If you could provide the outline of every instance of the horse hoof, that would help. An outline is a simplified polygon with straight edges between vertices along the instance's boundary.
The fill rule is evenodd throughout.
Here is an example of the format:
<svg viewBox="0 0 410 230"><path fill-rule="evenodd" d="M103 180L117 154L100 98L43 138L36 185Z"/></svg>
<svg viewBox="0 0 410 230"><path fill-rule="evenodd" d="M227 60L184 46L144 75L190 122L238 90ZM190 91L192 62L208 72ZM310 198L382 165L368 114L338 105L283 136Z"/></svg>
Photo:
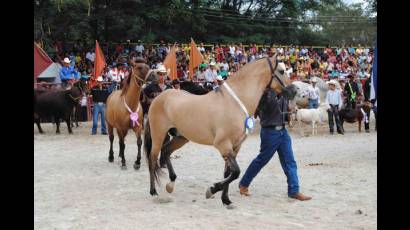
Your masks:
<svg viewBox="0 0 410 230"><path fill-rule="evenodd" d="M226 205L228 204L224 204L224 206L229 210L234 209L237 207L235 206L231 203L231 204Z"/></svg>
<svg viewBox="0 0 410 230"><path fill-rule="evenodd" d="M127 166L126 165L122 165L121 168L121 170L127 170Z"/></svg>
<svg viewBox="0 0 410 230"><path fill-rule="evenodd" d="M168 193L172 193L174 189L174 183L176 182L170 182L169 183L168 182L166 186L166 190Z"/></svg>
<svg viewBox="0 0 410 230"><path fill-rule="evenodd" d="M206 192L206 199L208 199L212 197L213 195L212 191L211 193L211 188L209 187Z"/></svg>
<svg viewBox="0 0 410 230"><path fill-rule="evenodd" d="M138 164L134 163L134 168L135 170L139 170L140 168L140 164Z"/></svg>

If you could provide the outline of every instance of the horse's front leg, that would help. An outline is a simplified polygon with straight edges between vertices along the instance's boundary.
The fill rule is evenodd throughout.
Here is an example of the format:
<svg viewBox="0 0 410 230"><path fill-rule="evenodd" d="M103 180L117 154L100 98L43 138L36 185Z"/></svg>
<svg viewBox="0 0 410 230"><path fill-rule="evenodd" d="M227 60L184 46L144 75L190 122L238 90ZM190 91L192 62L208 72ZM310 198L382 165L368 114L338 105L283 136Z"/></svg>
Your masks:
<svg viewBox="0 0 410 230"><path fill-rule="evenodd" d="M218 192L224 189L224 188L228 189L230 183L234 180L238 178L240 173L240 169L237 163L236 158L232 150L231 152L225 155L224 158L228 167L229 167L229 175L223 180L214 184L213 186L209 187L207 191L206 192L206 197L207 199L211 197L217 192ZM220 199L222 199L222 203L229 209L233 208L234 207L230 204L232 203L229 198L228 194L227 190ZM224 174L228 174L225 169Z"/></svg>
<svg viewBox="0 0 410 230"><path fill-rule="evenodd" d="M125 149L124 136L119 136L119 147L120 149L119 154L121 158L121 169L125 170L127 169L126 162L124 154Z"/></svg>
<svg viewBox="0 0 410 230"><path fill-rule="evenodd" d="M134 164L134 169L137 170L140 168L141 162L141 149L142 143L141 132L138 132L137 135L137 141L138 149L137 158Z"/></svg>
<svg viewBox="0 0 410 230"><path fill-rule="evenodd" d="M114 160L113 142L114 141L113 126L111 126L107 121L108 130L110 145L109 155L108 160L109 162L113 162Z"/></svg>

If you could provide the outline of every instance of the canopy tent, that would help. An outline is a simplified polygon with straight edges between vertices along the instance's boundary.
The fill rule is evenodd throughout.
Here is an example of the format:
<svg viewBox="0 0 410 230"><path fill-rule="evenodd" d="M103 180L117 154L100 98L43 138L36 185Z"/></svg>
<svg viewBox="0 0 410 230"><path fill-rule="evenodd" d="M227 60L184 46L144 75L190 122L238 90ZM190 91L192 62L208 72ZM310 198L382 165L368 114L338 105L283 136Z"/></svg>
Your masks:
<svg viewBox="0 0 410 230"><path fill-rule="evenodd" d="M57 83L61 82L59 75L59 74L61 67L59 64L53 62L51 59L45 52L42 48L35 43L34 44L34 78L35 80L39 78L45 79L46 78L55 78L53 82Z"/></svg>

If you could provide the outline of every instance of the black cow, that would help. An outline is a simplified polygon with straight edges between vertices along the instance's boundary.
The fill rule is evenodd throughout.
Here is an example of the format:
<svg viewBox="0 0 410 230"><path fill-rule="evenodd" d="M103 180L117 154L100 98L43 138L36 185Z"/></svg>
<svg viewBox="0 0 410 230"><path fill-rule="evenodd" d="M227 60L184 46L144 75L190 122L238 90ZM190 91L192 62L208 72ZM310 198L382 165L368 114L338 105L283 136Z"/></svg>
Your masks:
<svg viewBox="0 0 410 230"><path fill-rule="evenodd" d="M40 125L40 119L46 117L53 117L57 127L55 132L59 135L60 117L66 121L69 133L72 134L71 121L71 117L73 110L74 106L76 106L81 98L82 92L79 87L74 86L70 89L64 90L34 90L34 120L36 123L40 133L44 133Z"/></svg>

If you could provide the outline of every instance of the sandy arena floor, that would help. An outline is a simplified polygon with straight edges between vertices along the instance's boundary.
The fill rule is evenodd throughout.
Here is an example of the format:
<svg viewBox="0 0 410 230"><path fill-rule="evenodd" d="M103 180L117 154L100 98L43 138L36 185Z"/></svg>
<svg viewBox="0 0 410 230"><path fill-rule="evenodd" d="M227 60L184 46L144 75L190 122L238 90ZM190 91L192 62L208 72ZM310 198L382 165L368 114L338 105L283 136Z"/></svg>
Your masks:
<svg viewBox="0 0 410 230"><path fill-rule="evenodd" d="M127 137L125 154L129 170L121 170L118 161L118 138L115 139L115 163L109 163L107 159L109 147L108 137L100 135L91 136L91 123L81 123L79 128L74 128L74 135L68 135L66 124L61 124L61 135L55 135L55 127L51 124L42 124L46 134L40 135L34 124L34 156L35 178L34 185L35 229L224 229L376 229L377 207L377 138L372 114L371 133L358 133L356 124L345 124L346 135L329 135L327 125L323 125L316 136L301 137L295 128L290 128L298 170L301 192L314 197L311 201L301 202L287 198L287 185L285 177L276 154L255 179L250 188L252 197L241 197L238 188L239 179L231 183L229 195L236 208L229 211L222 205L219 192L214 199L205 199L205 191L213 183L222 179L224 162L214 147L199 145L191 142L173 154L172 159L177 178L174 193L168 194L165 190L165 184L169 181L166 169L161 181L161 187L156 187L161 197L171 199L169 203L157 203L149 194L149 175L144 155L140 171L135 171L132 166L136 158L137 146L135 136L131 131ZM255 132L245 141L237 158L241 171L241 177L252 160L259 152L259 130ZM306 124L306 134L311 131Z"/></svg>

